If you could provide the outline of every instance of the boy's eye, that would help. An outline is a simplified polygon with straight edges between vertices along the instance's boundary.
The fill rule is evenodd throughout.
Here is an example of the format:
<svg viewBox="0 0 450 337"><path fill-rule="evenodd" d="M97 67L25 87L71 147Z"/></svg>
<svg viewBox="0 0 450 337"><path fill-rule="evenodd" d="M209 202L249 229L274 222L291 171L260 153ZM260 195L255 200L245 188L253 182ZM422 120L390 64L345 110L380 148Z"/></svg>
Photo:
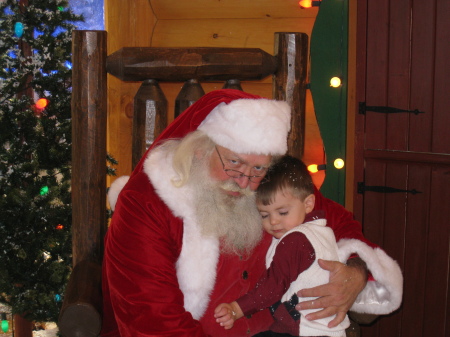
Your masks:
<svg viewBox="0 0 450 337"><path fill-rule="evenodd" d="M278 213L282 216L284 216L288 215L288 211L284 211L286 212L282 212Z"/></svg>
<svg viewBox="0 0 450 337"><path fill-rule="evenodd" d="M268 217L268 214L261 214L261 218L264 219Z"/></svg>

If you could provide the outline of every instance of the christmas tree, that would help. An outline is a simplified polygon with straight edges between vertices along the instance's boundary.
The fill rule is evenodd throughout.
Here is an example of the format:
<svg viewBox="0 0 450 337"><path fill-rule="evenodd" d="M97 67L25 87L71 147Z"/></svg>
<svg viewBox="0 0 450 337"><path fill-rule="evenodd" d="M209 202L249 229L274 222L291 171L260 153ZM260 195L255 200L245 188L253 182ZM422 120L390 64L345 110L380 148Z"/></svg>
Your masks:
<svg viewBox="0 0 450 337"><path fill-rule="evenodd" d="M0 302L10 305L13 312L35 321L56 321L58 316L64 291L71 269L71 204L70 193L71 129L71 65L71 35L75 23L83 19L71 11L66 0L0 0L0 243Z"/></svg>

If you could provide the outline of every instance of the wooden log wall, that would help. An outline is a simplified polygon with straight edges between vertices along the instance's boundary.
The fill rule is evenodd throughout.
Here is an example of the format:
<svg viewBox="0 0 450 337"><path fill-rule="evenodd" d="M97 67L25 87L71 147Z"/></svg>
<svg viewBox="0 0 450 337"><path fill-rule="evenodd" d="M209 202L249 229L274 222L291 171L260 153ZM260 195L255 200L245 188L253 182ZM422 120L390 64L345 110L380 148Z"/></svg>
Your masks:
<svg viewBox="0 0 450 337"><path fill-rule="evenodd" d="M272 55L274 54L275 32L303 32L310 36L317 12L317 8L306 10L299 8L297 0L229 0L225 1L197 0L188 1L160 0L107 0L105 4L105 18L108 35L108 55L124 47L212 47L259 48ZM118 176L131 173L132 165L131 156L133 107L134 97L141 84L124 82L112 76L108 76L108 150L119 162L117 169ZM303 160L307 163L323 163L323 146L314 113L311 96L308 90L306 98L305 151ZM266 97L272 97L272 78L269 76L259 81L241 82L242 90ZM174 119L175 101L184 83L159 83L168 103L168 123ZM205 92L223 88L224 82L201 82Z"/></svg>

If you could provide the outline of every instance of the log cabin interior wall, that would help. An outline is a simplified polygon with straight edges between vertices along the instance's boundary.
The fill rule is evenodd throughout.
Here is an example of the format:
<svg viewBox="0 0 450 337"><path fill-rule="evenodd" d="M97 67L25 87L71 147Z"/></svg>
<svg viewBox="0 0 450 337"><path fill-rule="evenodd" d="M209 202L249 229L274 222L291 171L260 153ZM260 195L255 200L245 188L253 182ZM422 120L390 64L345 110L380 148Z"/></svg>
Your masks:
<svg viewBox="0 0 450 337"><path fill-rule="evenodd" d="M300 9L297 0L219 0L215 1L207 0L178 1L170 0L134 0L130 1L108 0L105 4L105 26L108 33L108 55L124 47L233 47L260 48L270 54L274 54L274 32L303 32L310 36L318 12L318 8ZM131 158L133 99L141 83L124 82L108 74L108 135L107 144L108 152L118 159L117 176L128 174L132 171ZM310 92L308 90L306 103L305 150L303 160L307 163L322 163L324 159L323 145L316 120ZM268 77L260 81L241 84L244 91L272 98L272 78ZM168 121L173 121L174 101L184 83L159 83L168 101ZM222 83L200 83L206 93L223 87ZM319 185L323 179L323 173L319 172L315 177L315 182Z"/></svg>

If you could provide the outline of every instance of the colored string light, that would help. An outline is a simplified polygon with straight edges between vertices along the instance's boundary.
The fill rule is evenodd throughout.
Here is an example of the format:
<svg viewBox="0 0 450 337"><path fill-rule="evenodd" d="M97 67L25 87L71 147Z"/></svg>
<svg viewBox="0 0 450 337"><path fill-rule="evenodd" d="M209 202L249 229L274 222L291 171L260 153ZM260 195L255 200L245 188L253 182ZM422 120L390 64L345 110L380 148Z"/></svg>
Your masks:
<svg viewBox="0 0 450 337"><path fill-rule="evenodd" d="M22 23L20 22L16 22L14 26L14 31L15 35L19 38L22 37L24 31L24 27Z"/></svg>
<svg viewBox="0 0 450 337"><path fill-rule="evenodd" d="M345 165L345 163L343 159L339 158L335 159L334 163L334 167L338 169L342 169Z"/></svg>
<svg viewBox="0 0 450 337"><path fill-rule="evenodd" d="M330 82L330 86L336 88L340 87L342 83L340 78L338 77L334 77L332 78L331 78Z"/></svg>
<svg viewBox="0 0 450 337"><path fill-rule="evenodd" d="M36 108L41 110L45 109L48 105L48 99L44 98L40 98L36 103Z"/></svg>
<svg viewBox="0 0 450 337"><path fill-rule="evenodd" d="M40 191L40 195L43 195L41 196L45 195L49 193L49 187L47 186L43 186Z"/></svg>
<svg viewBox="0 0 450 337"><path fill-rule="evenodd" d="M322 164L318 165L316 164L312 164L307 167L307 168L310 173L316 173L321 170L326 170L326 164Z"/></svg>
<svg viewBox="0 0 450 337"><path fill-rule="evenodd" d="M298 3L301 8L304 9L308 9L308 8L320 6L321 0L316 1L308 0L300 0Z"/></svg>
<svg viewBox="0 0 450 337"><path fill-rule="evenodd" d="M6 320L2 320L1 324L1 328L4 333L8 332L9 328L9 324L8 320L4 319Z"/></svg>

